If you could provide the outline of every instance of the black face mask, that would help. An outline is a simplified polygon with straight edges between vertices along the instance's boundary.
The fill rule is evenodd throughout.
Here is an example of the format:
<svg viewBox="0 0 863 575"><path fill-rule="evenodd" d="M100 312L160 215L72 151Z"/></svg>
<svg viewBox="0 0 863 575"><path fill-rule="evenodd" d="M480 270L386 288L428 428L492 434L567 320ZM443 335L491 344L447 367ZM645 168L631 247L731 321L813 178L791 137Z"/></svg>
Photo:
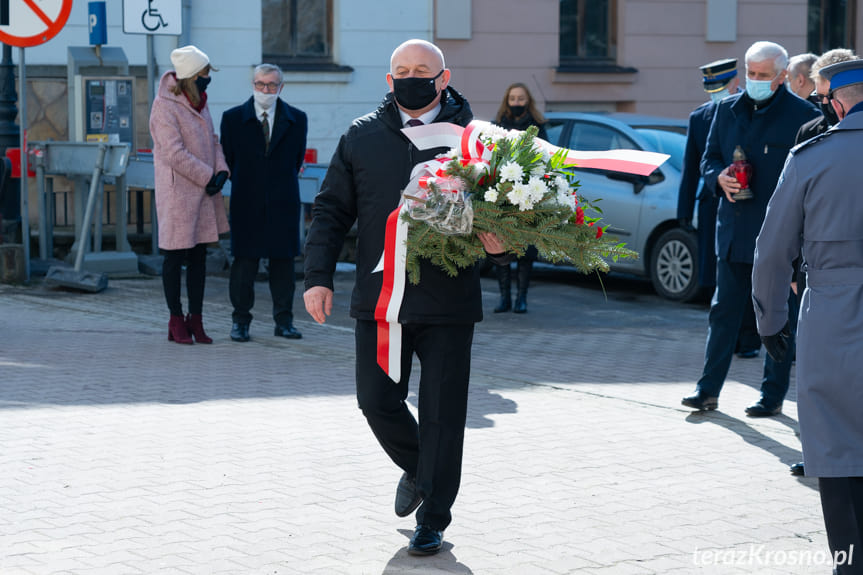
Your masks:
<svg viewBox="0 0 863 575"><path fill-rule="evenodd" d="M510 110L512 114L513 117L516 118L520 117L524 114L526 110L526 106L510 106Z"/></svg>
<svg viewBox="0 0 863 575"><path fill-rule="evenodd" d="M436 98L439 92L436 90L435 83L436 79L441 76L444 70L441 70L439 74L432 78L420 78L414 77L398 79L393 77L393 93L398 104L404 108L410 110L418 110L426 107Z"/></svg>
<svg viewBox="0 0 863 575"><path fill-rule="evenodd" d="M822 112L822 113L829 123L832 126L838 123L839 119L829 100L828 99L827 103L819 102L819 106Z"/></svg>
<svg viewBox="0 0 863 575"><path fill-rule="evenodd" d="M199 76L195 78L195 84L199 92L200 93L204 93L211 80L209 76L205 77L203 76Z"/></svg>

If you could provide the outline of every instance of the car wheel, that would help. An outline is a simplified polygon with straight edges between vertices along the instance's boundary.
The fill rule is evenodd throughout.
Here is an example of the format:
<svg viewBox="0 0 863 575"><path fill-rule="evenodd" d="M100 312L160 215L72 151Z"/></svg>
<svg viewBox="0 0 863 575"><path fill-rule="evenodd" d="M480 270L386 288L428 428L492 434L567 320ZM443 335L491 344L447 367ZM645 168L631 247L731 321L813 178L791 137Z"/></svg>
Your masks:
<svg viewBox="0 0 863 575"><path fill-rule="evenodd" d="M654 246L651 254L650 267L650 275L655 291L664 298L677 301L688 301L692 299L699 293L700 289L698 282L697 244L694 235L679 228L674 228L663 233Z"/></svg>

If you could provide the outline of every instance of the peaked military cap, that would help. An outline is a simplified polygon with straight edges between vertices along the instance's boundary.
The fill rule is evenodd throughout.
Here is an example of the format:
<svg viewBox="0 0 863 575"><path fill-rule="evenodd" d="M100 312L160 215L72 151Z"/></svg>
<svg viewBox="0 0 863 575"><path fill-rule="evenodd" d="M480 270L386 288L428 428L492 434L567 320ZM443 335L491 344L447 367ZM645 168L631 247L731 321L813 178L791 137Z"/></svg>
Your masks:
<svg viewBox="0 0 863 575"><path fill-rule="evenodd" d="M737 74L737 59L730 58L715 61L700 67L703 77L703 85L704 91L710 93L717 92L725 88L728 84Z"/></svg>
<svg viewBox="0 0 863 575"><path fill-rule="evenodd" d="M829 82L831 91L854 84L863 83L863 60L856 59L837 63L821 68L819 71L820 76Z"/></svg>

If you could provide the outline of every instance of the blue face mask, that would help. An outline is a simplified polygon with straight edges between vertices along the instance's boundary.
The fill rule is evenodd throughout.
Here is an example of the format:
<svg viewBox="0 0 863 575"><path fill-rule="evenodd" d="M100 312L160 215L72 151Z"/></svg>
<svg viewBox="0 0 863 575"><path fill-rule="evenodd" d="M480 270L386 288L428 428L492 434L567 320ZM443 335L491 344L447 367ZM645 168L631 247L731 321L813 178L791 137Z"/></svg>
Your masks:
<svg viewBox="0 0 863 575"><path fill-rule="evenodd" d="M753 80L747 77L746 82L746 94L752 99L756 101L762 101L771 97L775 91L771 88L772 80L763 80L765 81Z"/></svg>
<svg viewBox="0 0 863 575"><path fill-rule="evenodd" d="M717 103L731 94L727 88L724 88L717 92L710 93L709 95L713 103Z"/></svg>

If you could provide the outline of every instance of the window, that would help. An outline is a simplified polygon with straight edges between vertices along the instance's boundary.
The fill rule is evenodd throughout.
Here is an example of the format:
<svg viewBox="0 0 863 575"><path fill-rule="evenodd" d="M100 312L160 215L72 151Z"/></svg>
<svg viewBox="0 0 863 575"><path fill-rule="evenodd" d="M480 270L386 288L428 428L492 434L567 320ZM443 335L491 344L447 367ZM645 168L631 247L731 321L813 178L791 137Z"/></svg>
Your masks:
<svg viewBox="0 0 863 575"><path fill-rule="evenodd" d="M264 60L289 69L293 66L301 67L332 64L332 0L262 0L262 50Z"/></svg>
<svg viewBox="0 0 863 575"><path fill-rule="evenodd" d="M856 19L855 8L856 2L852 0L808 0L808 30L807 47L808 51L818 54L823 53L831 49L842 48L855 49L854 43L855 34L854 23Z"/></svg>
<svg viewBox="0 0 863 575"><path fill-rule="evenodd" d="M559 56L561 65L574 64L613 64L616 59L616 0L560 0Z"/></svg>

